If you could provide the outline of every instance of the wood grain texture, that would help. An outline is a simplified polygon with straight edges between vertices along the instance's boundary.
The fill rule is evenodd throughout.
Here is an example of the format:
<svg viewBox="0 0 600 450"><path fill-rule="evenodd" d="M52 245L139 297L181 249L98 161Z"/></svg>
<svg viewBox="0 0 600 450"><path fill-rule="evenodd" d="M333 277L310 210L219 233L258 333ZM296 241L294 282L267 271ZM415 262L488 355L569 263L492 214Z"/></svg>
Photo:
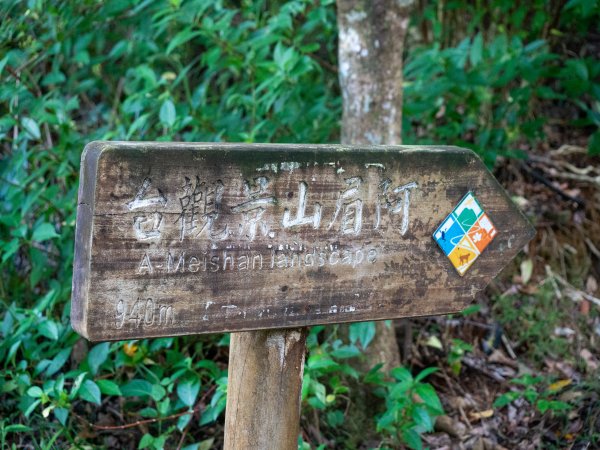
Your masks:
<svg viewBox="0 0 600 450"><path fill-rule="evenodd" d="M307 329L303 329L269 330L235 333L231 333L224 450L262 449L267 450L298 449L300 413L300 403Z"/></svg>
<svg viewBox="0 0 600 450"><path fill-rule="evenodd" d="M72 319L75 330L92 341L263 329L452 313L463 309L533 236L534 231L476 155L469 150L451 147L229 144L91 142L82 156L73 283ZM500 232L465 275L461 278L431 237L434 230L468 190L473 192ZM404 205L407 190L410 202Z"/></svg>

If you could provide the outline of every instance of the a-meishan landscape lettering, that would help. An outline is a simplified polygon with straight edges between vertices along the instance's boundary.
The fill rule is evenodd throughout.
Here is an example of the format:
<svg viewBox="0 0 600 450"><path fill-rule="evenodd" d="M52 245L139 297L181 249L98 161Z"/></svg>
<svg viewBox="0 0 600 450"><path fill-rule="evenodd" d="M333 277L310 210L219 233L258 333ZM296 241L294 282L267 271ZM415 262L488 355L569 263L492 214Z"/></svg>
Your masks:
<svg viewBox="0 0 600 450"><path fill-rule="evenodd" d="M332 245L323 248L315 246L308 250L301 246L296 250L288 245L286 250L282 245L280 249L271 248L265 256L260 251L252 250L233 253L229 250L202 252L198 254L183 251L178 255L174 254L169 251L162 257L151 257L146 251L143 255L135 273L140 275L153 274L158 272L162 275L168 274L259 270L296 269L341 265L354 268L362 264L375 263L379 252L377 248L371 247L356 250L340 249Z"/></svg>

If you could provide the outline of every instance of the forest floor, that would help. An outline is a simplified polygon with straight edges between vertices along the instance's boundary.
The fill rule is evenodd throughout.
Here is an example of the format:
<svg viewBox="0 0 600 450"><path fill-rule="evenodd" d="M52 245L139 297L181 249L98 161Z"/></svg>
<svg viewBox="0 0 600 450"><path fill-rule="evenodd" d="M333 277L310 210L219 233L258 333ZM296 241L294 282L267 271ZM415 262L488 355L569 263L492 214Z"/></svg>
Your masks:
<svg viewBox="0 0 600 450"><path fill-rule="evenodd" d="M600 448L600 212L600 157L588 157L584 138L569 136L569 145L564 144L564 130L548 129L546 143L528 153L528 160L507 160L498 165L495 175L536 227L538 233L522 254L500 275L464 314L418 320L414 326L416 333L408 361L415 372L426 367L440 367L439 371L428 377L441 398L447 415L437 420L435 433L426 435L425 442L431 449L458 449L497 450L507 448L531 449L548 448L588 449Z"/></svg>

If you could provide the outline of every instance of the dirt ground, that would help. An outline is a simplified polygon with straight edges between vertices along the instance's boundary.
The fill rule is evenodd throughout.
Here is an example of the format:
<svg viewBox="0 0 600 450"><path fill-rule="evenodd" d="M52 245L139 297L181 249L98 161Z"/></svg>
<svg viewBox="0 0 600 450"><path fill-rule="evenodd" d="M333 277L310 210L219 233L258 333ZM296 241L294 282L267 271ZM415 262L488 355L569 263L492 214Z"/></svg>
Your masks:
<svg viewBox="0 0 600 450"><path fill-rule="evenodd" d="M600 448L600 274L600 157L588 157L585 138L568 137L569 144L564 144L565 131L548 128L548 141L529 154L528 159L503 161L494 173L536 227L537 235L521 255L490 285L486 291L465 314L419 320L414 326L416 332L409 361L415 370L432 366L442 368L429 379L440 395L447 415L437 420L436 432L426 437L426 444L433 449L537 449L541 448L582 449Z"/></svg>

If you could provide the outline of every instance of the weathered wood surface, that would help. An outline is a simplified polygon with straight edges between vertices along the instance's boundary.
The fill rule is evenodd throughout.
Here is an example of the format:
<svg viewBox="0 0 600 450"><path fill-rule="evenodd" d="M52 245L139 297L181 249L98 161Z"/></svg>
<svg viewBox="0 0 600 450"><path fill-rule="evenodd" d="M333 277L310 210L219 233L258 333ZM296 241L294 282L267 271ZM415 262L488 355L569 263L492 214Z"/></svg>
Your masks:
<svg viewBox="0 0 600 450"><path fill-rule="evenodd" d="M76 331L94 341L288 327L450 313L463 309L534 235L532 229L476 155L468 150L452 147L379 147L328 145L273 145L94 142L88 145L82 158L73 284L72 319ZM473 191L500 232L464 277L460 277L433 240L431 234L467 191Z"/></svg>
<svg viewBox="0 0 600 450"><path fill-rule="evenodd" d="M227 400L225 426L225 450L263 449L268 450L296 449L298 445L300 414L300 402L305 352L306 328L300 329L270 330L236 333L231 333Z"/></svg>

